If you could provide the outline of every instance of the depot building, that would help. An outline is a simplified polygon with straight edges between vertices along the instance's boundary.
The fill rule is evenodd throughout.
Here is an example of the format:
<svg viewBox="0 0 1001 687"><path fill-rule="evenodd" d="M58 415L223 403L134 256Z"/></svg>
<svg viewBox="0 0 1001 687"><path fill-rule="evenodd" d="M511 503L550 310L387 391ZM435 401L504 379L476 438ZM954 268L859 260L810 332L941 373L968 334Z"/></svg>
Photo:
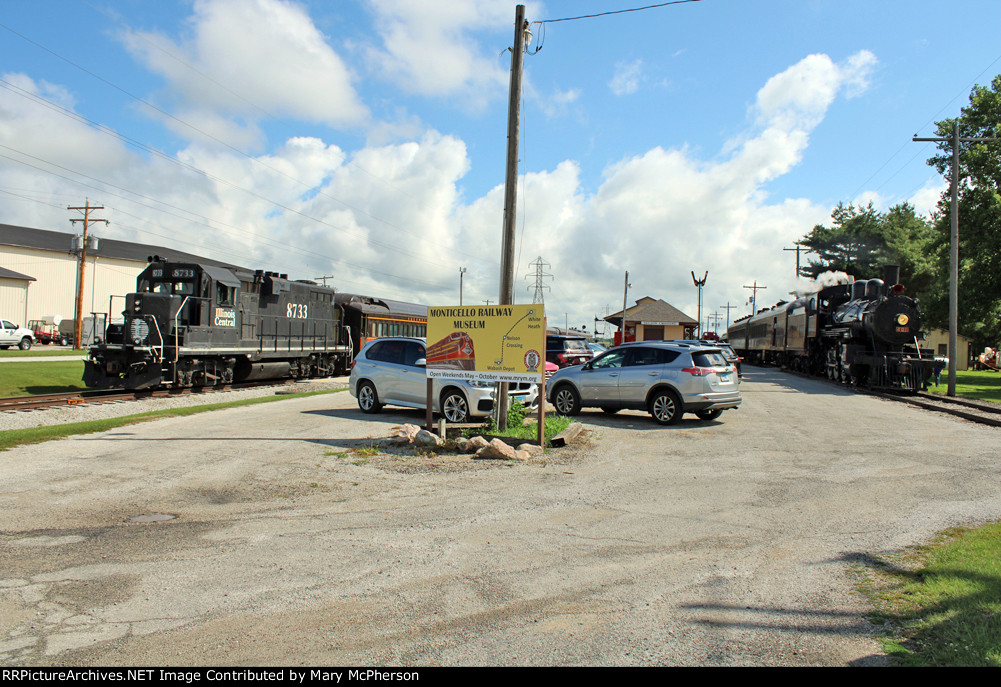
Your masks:
<svg viewBox="0 0 1001 687"><path fill-rule="evenodd" d="M624 318L625 341L639 341L691 339L698 327L697 321L663 300L650 297L644 297L635 302L634 306L626 309L624 317L622 310L603 319L617 327L621 327ZM620 333L616 332L614 342L617 346L620 342Z"/></svg>

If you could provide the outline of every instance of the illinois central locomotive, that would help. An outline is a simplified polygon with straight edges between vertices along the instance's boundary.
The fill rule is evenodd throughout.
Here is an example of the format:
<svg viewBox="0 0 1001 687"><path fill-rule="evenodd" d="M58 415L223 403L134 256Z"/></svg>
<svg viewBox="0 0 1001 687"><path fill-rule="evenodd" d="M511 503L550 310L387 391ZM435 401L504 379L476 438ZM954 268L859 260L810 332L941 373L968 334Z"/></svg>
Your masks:
<svg viewBox="0 0 1001 687"><path fill-rule="evenodd" d="M351 361L351 341L332 289L306 281L289 281L287 275L261 271L253 272L204 264L168 262L155 256L137 278L137 292L127 295L122 324L109 325L104 340L90 349L83 380L89 387L139 389L161 386L182 387L205 386L263 379L321 377L344 373Z"/></svg>
<svg viewBox="0 0 1001 687"><path fill-rule="evenodd" d="M750 362L776 365L827 377L838 382L873 388L915 392L925 388L935 368L934 351L921 349L921 317L916 300L905 295L903 286L898 284L899 270L892 265L884 269L884 279L863 280L828 287L789 303L782 303L737 321L728 329L727 336L732 346Z"/></svg>

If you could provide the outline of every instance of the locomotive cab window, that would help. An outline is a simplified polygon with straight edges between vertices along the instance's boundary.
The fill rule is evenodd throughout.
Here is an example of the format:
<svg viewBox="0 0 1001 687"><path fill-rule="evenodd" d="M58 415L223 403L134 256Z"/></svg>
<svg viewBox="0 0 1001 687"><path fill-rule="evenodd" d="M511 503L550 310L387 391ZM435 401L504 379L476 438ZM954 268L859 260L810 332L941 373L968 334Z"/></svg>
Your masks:
<svg viewBox="0 0 1001 687"><path fill-rule="evenodd" d="M189 281L181 281L173 283L171 291L172 293L180 295L193 295L195 292L194 284Z"/></svg>
<svg viewBox="0 0 1001 687"><path fill-rule="evenodd" d="M216 302L220 305L232 305L235 299L236 289L237 288L228 286L220 282L217 282L216 287Z"/></svg>

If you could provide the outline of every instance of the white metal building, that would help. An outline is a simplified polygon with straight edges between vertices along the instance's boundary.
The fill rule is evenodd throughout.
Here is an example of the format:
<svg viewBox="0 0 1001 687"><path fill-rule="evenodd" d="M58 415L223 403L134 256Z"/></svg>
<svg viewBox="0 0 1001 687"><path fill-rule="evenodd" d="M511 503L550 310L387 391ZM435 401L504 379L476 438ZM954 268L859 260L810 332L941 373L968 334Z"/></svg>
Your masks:
<svg viewBox="0 0 1001 687"><path fill-rule="evenodd" d="M75 319L76 295L80 262L79 252L74 249L75 234L0 224L0 316L22 325L31 320L56 315L68 320ZM146 266L148 256L157 255L173 260L229 267L234 266L167 248L101 238L95 247L88 247L86 265L84 269L83 316L87 317L94 313L109 314L113 318L118 317L124 304L121 298L111 299L112 295L120 297L135 290L136 277Z"/></svg>

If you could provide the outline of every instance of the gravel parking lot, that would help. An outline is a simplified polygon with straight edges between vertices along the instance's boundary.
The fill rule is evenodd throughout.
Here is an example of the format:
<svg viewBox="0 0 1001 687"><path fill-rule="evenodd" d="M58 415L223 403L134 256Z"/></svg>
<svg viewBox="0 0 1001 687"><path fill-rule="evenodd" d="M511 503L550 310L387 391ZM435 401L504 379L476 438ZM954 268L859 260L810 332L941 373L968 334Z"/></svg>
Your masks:
<svg viewBox="0 0 1001 687"><path fill-rule="evenodd" d="M660 427L644 413L582 414L588 430L582 443L525 463L477 462L455 456L373 455L366 448L401 422L420 421L422 412L401 411L363 417L345 392L146 423L0 453L0 663L7 665L880 665L883 661L862 601L853 591L852 568L878 554L916 543L949 526L995 520L1001 512L998 431L842 390L822 382L751 367L742 386L744 405L713 422Z"/></svg>

